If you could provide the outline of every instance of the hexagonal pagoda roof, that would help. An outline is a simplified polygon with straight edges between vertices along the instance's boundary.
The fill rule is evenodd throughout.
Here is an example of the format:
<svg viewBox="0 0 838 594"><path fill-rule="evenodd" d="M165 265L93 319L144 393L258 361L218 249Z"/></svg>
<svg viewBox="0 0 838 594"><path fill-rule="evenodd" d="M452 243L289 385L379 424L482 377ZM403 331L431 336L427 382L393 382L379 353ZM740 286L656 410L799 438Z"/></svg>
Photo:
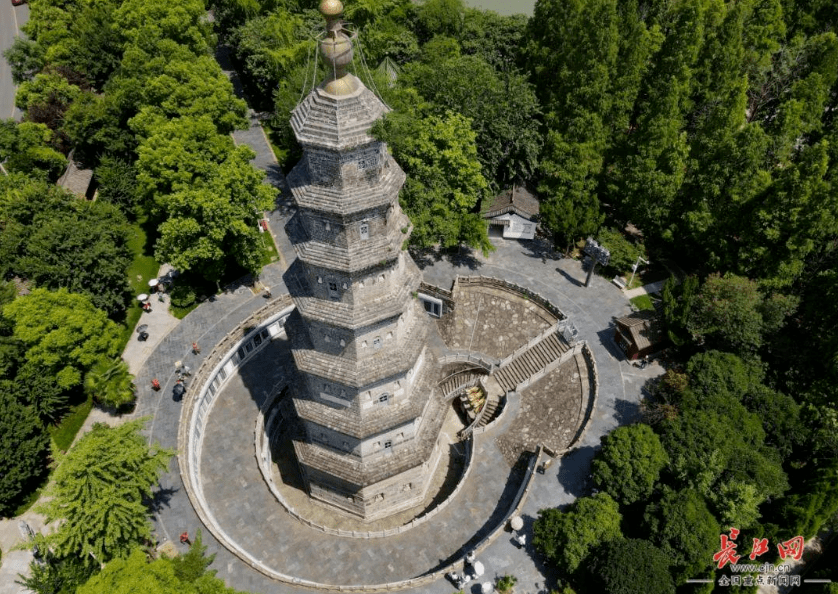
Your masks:
<svg viewBox="0 0 838 594"><path fill-rule="evenodd" d="M368 133L374 122L389 110L382 102L353 75L347 74L357 84L354 92L344 95L333 95L327 92L322 84L309 94L292 112L291 125L298 141L302 146L317 146L339 151L375 141Z"/></svg>

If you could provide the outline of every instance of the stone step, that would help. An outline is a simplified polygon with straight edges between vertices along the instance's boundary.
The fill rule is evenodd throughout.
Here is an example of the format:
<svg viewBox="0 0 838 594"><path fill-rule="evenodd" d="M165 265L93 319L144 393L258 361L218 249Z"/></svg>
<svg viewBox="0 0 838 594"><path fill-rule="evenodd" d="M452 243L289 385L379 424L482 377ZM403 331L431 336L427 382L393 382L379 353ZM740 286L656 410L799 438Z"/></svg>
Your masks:
<svg viewBox="0 0 838 594"><path fill-rule="evenodd" d="M539 364L538 358L532 350L522 353L522 362L527 370L528 372L528 376L535 374L540 369Z"/></svg>
<svg viewBox="0 0 838 594"><path fill-rule="evenodd" d="M482 427L486 425L493 420L497 407L496 403L494 401L490 401L486 403L486 404L480 420L477 427Z"/></svg>

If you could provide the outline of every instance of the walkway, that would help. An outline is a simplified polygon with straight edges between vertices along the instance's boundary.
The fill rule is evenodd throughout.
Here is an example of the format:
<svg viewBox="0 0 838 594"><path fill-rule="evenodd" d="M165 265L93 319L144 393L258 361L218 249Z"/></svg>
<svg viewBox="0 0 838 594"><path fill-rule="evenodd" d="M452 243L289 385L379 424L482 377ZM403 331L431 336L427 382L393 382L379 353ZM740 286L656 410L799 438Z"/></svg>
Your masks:
<svg viewBox="0 0 838 594"><path fill-rule="evenodd" d="M627 299L631 299L642 295L659 293L662 289L666 281L665 280L652 283L623 292Z"/></svg>
<svg viewBox="0 0 838 594"><path fill-rule="evenodd" d="M295 208L286 184L285 177L273 151L261 123L266 116L248 108L249 127L244 130L236 130L231 134L236 145L247 145L256 153L250 164L266 173L265 182L279 189L274 207L268 214L270 232L280 255L281 268L284 272L296 257L293 247L284 231L284 226L294 213ZM233 68L229 47L217 46L216 59L224 72L230 80L238 97L247 101L243 86L238 75Z"/></svg>

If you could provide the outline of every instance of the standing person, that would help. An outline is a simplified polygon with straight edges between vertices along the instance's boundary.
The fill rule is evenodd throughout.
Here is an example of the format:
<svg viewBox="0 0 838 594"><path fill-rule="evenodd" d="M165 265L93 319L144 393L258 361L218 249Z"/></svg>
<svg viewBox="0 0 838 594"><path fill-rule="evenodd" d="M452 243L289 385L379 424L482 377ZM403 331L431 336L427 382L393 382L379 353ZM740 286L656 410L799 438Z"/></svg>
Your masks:
<svg viewBox="0 0 838 594"><path fill-rule="evenodd" d="M200 354L201 350L197 342L193 342L192 344L192 348L193 354Z"/></svg>
<svg viewBox="0 0 838 594"><path fill-rule="evenodd" d="M191 546L191 542L189 538L188 532L184 531L180 536L180 541L182 544L186 544Z"/></svg>
<svg viewBox="0 0 838 594"><path fill-rule="evenodd" d="M269 299L272 297L272 293L270 287L266 285L265 285L264 289L265 297Z"/></svg>

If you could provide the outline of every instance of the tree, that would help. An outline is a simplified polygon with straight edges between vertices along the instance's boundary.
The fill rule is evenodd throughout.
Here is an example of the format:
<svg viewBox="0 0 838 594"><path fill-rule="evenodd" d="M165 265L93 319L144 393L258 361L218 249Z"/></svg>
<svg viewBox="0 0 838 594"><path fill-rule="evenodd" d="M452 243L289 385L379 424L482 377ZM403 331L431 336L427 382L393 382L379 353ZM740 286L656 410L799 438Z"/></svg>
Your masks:
<svg viewBox="0 0 838 594"><path fill-rule="evenodd" d="M662 290L663 313L668 336L672 342L678 346L685 344L690 338L687 328L691 315L699 285L699 280L695 275L685 277L680 284L675 277L670 277L665 283Z"/></svg>
<svg viewBox="0 0 838 594"><path fill-rule="evenodd" d="M619 503L627 505L646 498L650 495L662 469L666 466L668 459L658 437L647 424L636 424L616 429L602 438L602 448L597 454L592 464L592 472L595 484Z"/></svg>
<svg viewBox="0 0 838 594"><path fill-rule="evenodd" d="M57 72L52 72L43 71L35 76L32 80L23 82L18 88L15 100L17 106L26 112L29 120L40 123L45 123L51 130L57 130L68 107L83 92L79 86L70 82L63 76Z"/></svg>
<svg viewBox="0 0 838 594"><path fill-rule="evenodd" d="M7 49L3 52L3 56L11 67L12 79L15 85L19 85L25 81L30 80L44 67L45 61L44 49L41 45L34 41L23 37L15 37L14 43Z"/></svg>
<svg viewBox="0 0 838 594"><path fill-rule="evenodd" d="M113 314L123 311L128 290L125 272L131 260L131 251L128 244L130 230L124 217L114 206L98 201L91 202L79 199L44 181L13 177L0 179L0 188L8 188L7 199L0 204L0 214L5 220L4 234L0 239L0 271L7 275L18 275L36 282L40 287L51 288L64 287L70 291L86 295L95 306Z"/></svg>
<svg viewBox="0 0 838 594"><path fill-rule="evenodd" d="M84 386L86 392L99 404L108 408L119 409L133 403L136 398L133 377L130 373L127 364L121 359L110 359L102 356L85 375Z"/></svg>
<svg viewBox="0 0 838 594"><path fill-rule="evenodd" d="M109 87L108 93L103 96L90 92L82 92L65 112L61 129L69 138L75 148L76 157L94 168L103 155L119 156L133 159L133 152L137 144L135 137L127 125L127 120L134 113L129 113L132 105L122 94L119 89Z"/></svg>
<svg viewBox="0 0 838 594"><path fill-rule="evenodd" d="M94 172L99 183L98 199L117 206L126 217L133 217L137 215L137 193L136 170L130 162L105 155Z"/></svg>
<svg viewBox="0 0 838 594"><path fill-rule="evenodd" d="M604 228L599 230L597 237L599 243L608 249L610 254L609 262L609 266L619 273L624 273L630 270L634 265L638 263L638 257L646 256L645 247L642 242L637 244L625 238L624 235L617 230L612 228Z"/></svg>
<svg viewBox="0 0 838 594"><path fill-rule="evenodd" d="M707 396L699 408L690 409L677 417L661 424L661 442L669 456L668 474L675 485L694 488L707 499L714 513L721 523L744 528L753 523L759 515L758 506L769 497L780 496L789 486L777 452L764 444L765 434L759 417L747 411L743 405L725 396L713 397Z"/></svg>
<svg viewBox="0 0 838 594"><path fill-rule="evenodd" d="M43 374L56 378L57 384L64 390L80 385L84 374L101 355L115 356L118 345L119 330L115 323L108 319L104 312L95 308L87 297L60 289L54 292L43 289L34 289L30 295L18 298L4 308L4 314L14 325L13 336L24 345L26 362L39 368Z"/></svg>
<svg viewBox="0 0 838 594"><path fill-rule="evenodd" d="M34 559L29 566L29 576L25 577L20 574L21 579L16 582L37 594L76 594L77 588L89 579L98 568L85 565L82 560L75 557L57 558L47 551L47 563L40 563Z"/></svg>
<svg viewBox="0 0 838 594"><path fill-rule="evenodd" d="M34 411L18 402L15 396L14 382L0 378L0 450L7 453L0 458L0 515L7 516L11 515L22 495L26 494L45 475L47 459L49 452L49 439L37 415Z"/></svg>
<svg viewBox="0 0 838 594"><path fill-rule="evenodd" d="M541 146L539 130L540 111L533 87L518 72L499 73L478 55L460 56L456 55L445 60L413 64L405 68L398 83L413 86L430 103L429 112L442 118L447 112L456 112L468 118L476 135L477 156L483 166L483 174L492 184L501 186L530 179L535 171Z"/></svg>
<svg viewBox="0 0 838 594"><path fill-rule="evenodd" d="M201 117L212 121L220 134L228 134L237 128L247 128L246 103L235 96L231 82L222 71L217 61L209 56L190 56L186 59L180 59L177 54L166 63L161 65L155 75L144 78L139 112L129 122L131 129L141 138L148 138L170 120L181 117Z"/></svg>
<svg viewBox="0 0 838 594"><path fill-rule="evenodd" d="M278 7L270 14L249 19L231 33L230 43L235 49L236 57L241 61L243 69L251 83L255 85L260 97L269 99L276 88L297 66L304 65L308 68L307 57L312 54L313 44L311 38L301 34L304 27L302 17L282 7Z"/></svg>
<svg viewBox="0 0 838 594"><path fill-rule="evenodd" d="M679 491L667 490L659 501L647 506L644 521L650 539L656 542L671 564L676 585L682 585L685 580L698 575L709 567L718 543L721 528L707 506L702 496L692 488Z"/></svg>
<svg viewBox="0 0 838 594"><path fill-rule="evenodd" d="M400 196L400 202L414 226L410 242L421 247L428 247L438 243L447 249L463 243L487 253L492 249L485 223L475 210L487 193L488 185L481 172L481 167L476 157L475 136L468 119L459 114L449 113L444 117L429 116L424 119L392 112L374 127L373 132L388 145L395 159L407 172L407 180Z"/></svg>
<svg viewBox="0 0 838 594"><path fill-rule="evenodd" d="M463 19L466 8L463 0L428 0L419 7L417 12L418 20L426 40L435 35L440 34L452 37L458 37L463 25Z"/></svg>
<svg viewBox="0 0 838 594"><path fill-rule="evenodd" d="M651 594L675 594L675 588L669 569L670 562L668 557L650 541L641 539L610 540L602 544L594 555L588 570L595 584L595 591L611 594L635 594L642 591Z"/></svg>
<svg viewBox="0 0 838 594"><path fill-rule="evenodd" d="M50 522L61 519L58 529L46 538L58 557L75 556L83 559L86 565L98 565L129 554L132 549L150 538L149 513L143 501L152 495L152 486L157 482L159 473L167 469L169 459L175 452L155 445L149 447L140 431L146 419L139 419L114 428L98 423L71 449L55 470L51 492L52 498L40 508Z"/></svg>
<svg viewBox="0 0 838 594"><path fill-rule="evenodd" d="M540 510L533 528L533 545L550 561L567 573L575 572L593 549L602 542L621 538L620 523L622 518L616 502L606 493L599 493L591 497L580 497L564 511L553 508Z"/></svg>
<svg viewBox="0 0 838 594"><path fill-rule="evenodd" d="M52 146L54 134L46 125L32 122L23 122L18 124L11 120L0 120L0 162L4 163L5 169L10 172L18 172L33 176L39 176L54 182L65 169L67 162L66 158Z"/></svg>
<svg viewBox="0 0 838 594"><path fill-rule="evenodd" d="M214 556L205 557L206 546L202 545L200 533L186 554L172 558L162 557L149 562L141 549L134 549L128 558L114 560L78 590L78 594L132 594L139 591L155 594L168 594L175 592L182 594L242 594L231 588L227 588L221 580L215 577L216 572L206 570Z"/></svg>
<svg viewBox="0 0 838 594"><path fill-rule="evenodd" d="M264 211L272 207L276 190L272 187L262 183L264 173L253 168L249 163L254 154L248 147L241 146L232 151L216 168L213 176L200 186L159 197L158 202L167 218L159 227L160 236L154 248L158 260L168 262L181 271L200 270L202 275L209 280L218 281L223 274L230 259L250 273L257 272L260 266L258 221Z"/></svg>
<svg viewBox="0 0 838 594"><path fill-rule="evenodd" d="M153 213L159 216L165 196L176 192L189 190L214 177L218 166L235 149L231 137L218 134L214 124L208 117L193 118L186 117L167 122L137 148L138 157L135 164L139 191L143 200L154 201L152 208Z"/></svg>
<svg viewBox="0 0 838 594"><path fill-rule="evenodd" d="M778 300L764 300L755 282L743 277L736 276L728 273L724 277L717 274L710 275L702 286L695 301L688 327L694 335L712 340L737 352L744 354L751 353L761 346L764 334L777 329L784 318L796 308L797 300L793 298L782 298Z"/></svg>
<svg viewBox="0 0 838 594"><path fill-rule="evenodd" d="M206 8L202 0L184 0L174 3L163 0L128 0L120 5L115 14L115 25L127 41L127 45L146 49L155 46L162 40L168 40L186 47L197 56L205 54L212 45L212 25L206 18Z"/></svg>

